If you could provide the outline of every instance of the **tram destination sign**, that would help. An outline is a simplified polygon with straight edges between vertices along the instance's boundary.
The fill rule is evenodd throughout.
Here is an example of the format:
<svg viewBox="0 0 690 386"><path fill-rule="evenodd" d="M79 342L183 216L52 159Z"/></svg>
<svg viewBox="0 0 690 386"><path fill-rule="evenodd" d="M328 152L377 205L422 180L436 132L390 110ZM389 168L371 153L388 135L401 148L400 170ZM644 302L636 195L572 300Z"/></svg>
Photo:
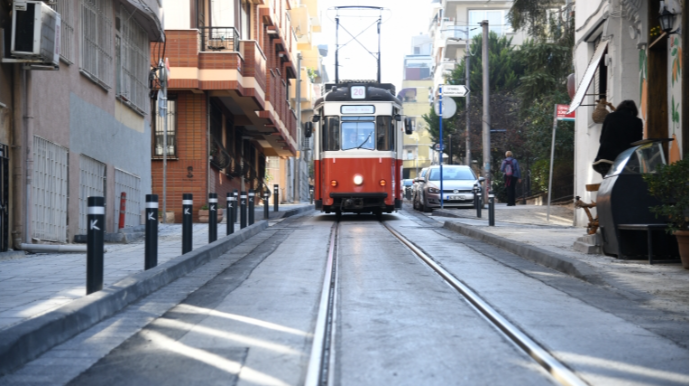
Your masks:
<svg viewBox="0 0 690 386"><path fill-rule="evenodd" d="M442 96L457 97L463 97L468 96L469 92L468 88L464 85L439 85L439 88L442 88Z"/></svg>

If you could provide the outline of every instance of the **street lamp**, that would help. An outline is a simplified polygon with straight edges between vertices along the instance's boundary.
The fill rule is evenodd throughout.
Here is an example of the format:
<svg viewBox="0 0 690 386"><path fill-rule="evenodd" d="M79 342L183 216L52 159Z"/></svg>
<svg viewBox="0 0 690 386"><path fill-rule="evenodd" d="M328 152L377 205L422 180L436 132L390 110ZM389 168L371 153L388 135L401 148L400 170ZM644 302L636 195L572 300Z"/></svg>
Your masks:
<svg viewBox="0 0 690 386"><path fill-rule="evenodd" d="M658 19L662 30L669 35L678 32L678 30L673 31L673 27L676 15L668 10L664 2L662 0L661 5L660 13Z"/></svg>

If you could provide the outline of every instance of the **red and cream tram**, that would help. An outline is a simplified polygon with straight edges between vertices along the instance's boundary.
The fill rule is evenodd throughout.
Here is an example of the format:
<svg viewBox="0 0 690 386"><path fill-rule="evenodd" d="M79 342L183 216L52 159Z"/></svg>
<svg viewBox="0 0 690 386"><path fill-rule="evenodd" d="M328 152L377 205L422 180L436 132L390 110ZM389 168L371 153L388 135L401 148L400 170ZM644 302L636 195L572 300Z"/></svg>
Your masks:
<svg viewBox="0 0 690 386"><path fill-rule="evenodd" d="M400 192L403 137L405 131L402 120L402 103L395 95L395 87L391 84L372 82L344 82L326 85L327 93L315 102L313 125L306 126L314 132L314 195L316 208L324 212L339 215L344 212L364 213L369 212L379 215L384 212L389 213L400 208L402 203Z"/></svg>

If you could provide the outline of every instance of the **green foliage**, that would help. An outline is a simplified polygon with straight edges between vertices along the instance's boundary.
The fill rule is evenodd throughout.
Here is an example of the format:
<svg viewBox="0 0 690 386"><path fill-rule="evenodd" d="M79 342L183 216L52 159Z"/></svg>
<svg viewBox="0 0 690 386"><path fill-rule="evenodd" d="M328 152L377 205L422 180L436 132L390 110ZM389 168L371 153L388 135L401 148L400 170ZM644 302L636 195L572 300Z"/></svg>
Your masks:
<svg viewBox="0 0 690 386"><path fill-rule="evenodd" d="M669 221L667 229L669 233L678 230L688 230L688 200L689 194L688 175L689 171L688 164L688 160L686 159L668 165L660 165L654 173L643 174L643 178L647 184L649 189L650 195L660 200L662 204L649 208L658 217L666 217Z"/></svg>
<svg viewBox="0 0 690 386"><path fill-rule="evenodd" d="M199 209L204 210L208 210L209 208L207 204L205 204Z"/></svg>

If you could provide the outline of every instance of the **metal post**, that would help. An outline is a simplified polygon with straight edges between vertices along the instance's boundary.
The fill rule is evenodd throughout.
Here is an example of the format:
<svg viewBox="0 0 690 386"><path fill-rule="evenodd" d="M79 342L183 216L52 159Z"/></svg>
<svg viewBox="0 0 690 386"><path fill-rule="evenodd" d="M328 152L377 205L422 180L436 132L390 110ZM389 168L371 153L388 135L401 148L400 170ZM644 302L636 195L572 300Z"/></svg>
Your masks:
<svg viewBox="0 0 690 386"><path fill-rule="evenodd" d="M466 104L466 128L465 132L466 146L466 165L471 166L471 161L470 138L470 60L471 56L466 54L466 74L465 85L468 91L465 98ZM467 35L469 36L469 32Z"/></svg>
<svg viewBox="0 0 690 386"><path fill-rule="evenodd" d="M489 226L495 226L495 211L494 213L495 196L493 190L490 190L489 193Z"/></svg>
<svg viewBox="0 0 690 386"><path fill-rule="evenodd" d="M279 188L278 184L274 184L273 187L273 196L274 212L278 212L279 210L279 198L278 196Z"/></svg>
<svg viewBox="0 0 690 386"><path fill-rule="evenodd" d="M230 234L234 233L234 227L235 221L234 221L236 214L236 208L237 200L235 196L231 193L227 193L226 196L227 213L226 218L226 235L230 235Z"/></svg>
<svg viewBox="0 0 690 386"><path fill-rule="evenodd" d="M453 164L452 157L452 136L453 135L449 134L449 141L448 139L449 147L449 165L451 165Z"/></svg>
<svg viewBox="0 0 690 386"><path fill-rule="evenodd" d="M255 212L254 214L255 209L255 205L254 201L255 197L255 191L251 188L248 193L248 225L252 225L254 224Z"/></svg>
<svg viewBox="0 0 690 386"><path fill-rule="evenodd" d="M309 188L310 200L310 204L313 205L314 203L314 190L313 186Z"/></svg>
<svg viewBox="0 0 690 386"><path fill-rule="evenodd" d="M217 193L209 193L208 203L209 213L209 218L208 222L209 226L208 236L209 244L217 240L217 210L218 202Z"/></svg>
<svg viewBox="0 0 690 386"><path fill-rule="evenodd" d="M554 116L552 134L551 155L550 159L549 182L548 187L547 210L547 214L546 218L548 223L550 217L551 194L552 186L552 180L554 157L555 139L558 120L557 119L557 105L554 105Z"/></svg>
<svg viewBox="0 0 690 386"><path fill-rule="evenodd" d="M119 217L118 226L118 230L120 229L124 229L125 225L126 211L126 192L121 192L120 206Z"/></svg>
<svg viewBox="0 0 690 386"><path fill-rule="evenodd" d="M104 255L104 237L105 217L104 198L97 196L90 196L87 200L88 209L87 212L87 221L88 225L87 234L87 251L86 274L86 291L87 295L103 289Z"/></svg>
<svg viewBox="0 0 690 386"><path fill-rule="evenodd" d="M301 123L301 87L302 83L301 74L301 63L302 57L301 53L297 53L297 70L295 95L296 101L295 112L296 110L296 133L297 151L294 168L295 172L295 183L294 196L293 198L296 203L300 202L302 197L301 192L302 194L301 184L302 186L301 170L303 147L303 143ZM250 225L253 224L253 213L249 215L251 218ZM250 198L251 205L253 206L253 200Z"/></svg>
<svg viewBox="0 0 690 386"><path fill-rule="evenodd" d="M477 218L481 218L482 216L482 205L481 198L482 192L481 194L481 189L478 189L476 195L476 210Z"/></svg>
<svg viewBox="0 0 690 386"><path fill-rule="evenodd" d="M240 229L244 229L247 225L247 193L243 191L240 194Z"/></svg>
<svg viewBox="0 0 690 386"><path fill-rule="evenodd" d="M339 25L339 16L337 13L335 19L336 24L335 39L336 37L335 48L335 83L338 84L339 82L339 41L338 37Z"/></svg>
<svg viewBox="0 0 690 386"><path fill-rule="evenodd" d="M192 250L192 217L193 199L193 195L187 193L183 195L183 202L182 200L183 208L182 231L182 254L186 254Z"/></svg>
<svg viewBox="0 0 690 386"><path fill-rule="evenodd" d="M236 223L238 222L238 218L239 210L238 212L239 197L239 193L237 189L234 189L233 191L234 203L234 209L233 222Z"/></svg>
<svg viewBox="0 0 690 386"><path fill-rule="evenodd" d="M439 88L439 146L439 150L440 184L440 195L439 193L440 201L440 206L443 210L443 160L442 156L443 152L443 101L442 85Z"/></svg>
<svg viewBox="0 0 690 386"><path fill-rule="evenodd" d="M158 239L158 195L152 194L146 194L145 215L146 215L145 236L145 270L156 267L157 265Z"/></svg>
<svg viewBox="0 0 690 386"><path fill-rule="evenodd" d="M269 207L268 192L264 192L263 196L264 204L263 210L264 214L264 219L267 220L269 219Z"/></svg>
<svg viewBox="0 0 690 386"><path fill-rule="evenodd" d="M485 187L491 187L490 164L491 166L490 151L490 127L491 123L490 118L490 108L489 71L489 22L485 20L481 22L482 30L482 54L483 76L483 123L482 138L484 171L484 175L486 182ZM484 192L488 192L487 188Z"/></svg>

